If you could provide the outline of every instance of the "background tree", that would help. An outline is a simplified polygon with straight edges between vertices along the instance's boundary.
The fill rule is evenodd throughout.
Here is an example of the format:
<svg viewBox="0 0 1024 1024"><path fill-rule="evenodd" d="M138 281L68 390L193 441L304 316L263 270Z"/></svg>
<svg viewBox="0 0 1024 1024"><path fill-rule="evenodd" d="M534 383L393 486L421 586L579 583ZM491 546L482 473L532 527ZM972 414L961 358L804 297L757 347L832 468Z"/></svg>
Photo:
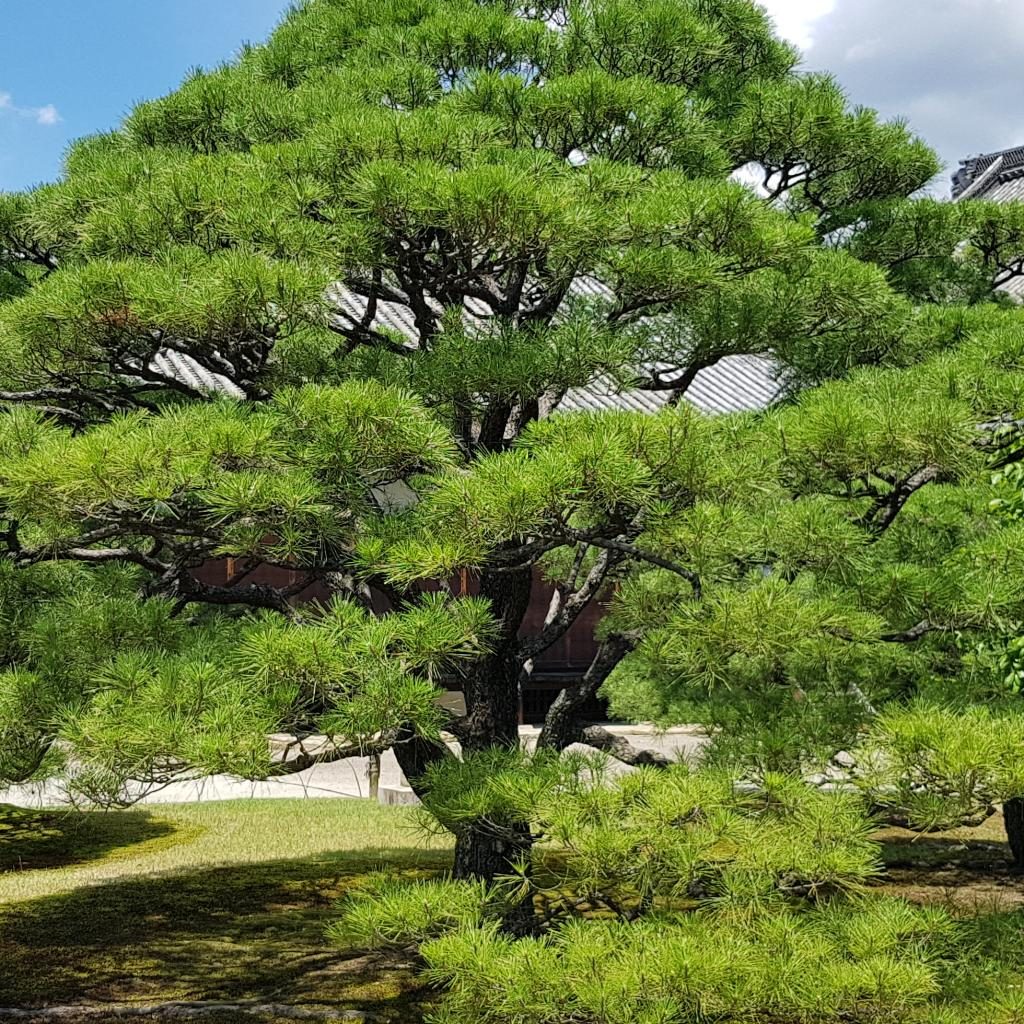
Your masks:
<svg viewBox="0 0 1024 1024"><path fill-rule="evenodd" d="M219 636L217 649L185 653L186 667L89 671L60 735L109 790L127 769L92 739L131 732L158 776L186 765L229 767L224 722L243 722L248 685L266 695L267 715L236 729L257 738L267 724L346 735L364 748L391 741L415 785L432 764L452 760L420 683L452 682L466 693L466 716L447 723L469 754L517 743L517 697L534 660L614 585L618 594L593 665L555 701L540 743L560 749L579 737L578 708L606 680L617 707L670 720L689 708L679 688L780 748L763 760L791 759L820 720L837 740L882 700L961 683L965 662L949 639L957 633L999 634L1018 614L1017 533L986 516L985 458L1012 436L1018 408L1018 314L994 301L994 288L1019 272L1017 210L908 199L938 170L934 155L903 126L849 105L831 79L803 74L759 7L745 0L582 0L524 9L499 0L314 0L293 10L271 40L132 113L119 130L74 145L59 183L0 200L0 348L7 451L1 487L9 564L25 568L50 560L130 565L144 595ZM733 354L771 355L786 403L763 415L706 421L683 401L698 372ZM343 602L324 612L292 610L297 584L227 590L198 582L197 568L220 556L247 556L321 581ZM492 878L530 843L526 821L495 830L483 820L459 834L458 871ZM657 415L554 416L570 390L595 382L668 394L669 408ZM421 585L470 569L491 617L485 630L476 599L419 600ZM201 682L184 701L175 679L203 679L195 665L232 661L233 686L215 699ZM537 570L555 586L541 629L522 627ZM282 668L259 630L280 630L308 653ZM388 595L394 613L376 627L365 616L368 586ZM339 663L367 656L371 671L339 684ZM400 482L416 500L400 512L381 490ZM261 610L260 620L211 618L216 609ZM125 707L156 709L144 722Z"/></svg>

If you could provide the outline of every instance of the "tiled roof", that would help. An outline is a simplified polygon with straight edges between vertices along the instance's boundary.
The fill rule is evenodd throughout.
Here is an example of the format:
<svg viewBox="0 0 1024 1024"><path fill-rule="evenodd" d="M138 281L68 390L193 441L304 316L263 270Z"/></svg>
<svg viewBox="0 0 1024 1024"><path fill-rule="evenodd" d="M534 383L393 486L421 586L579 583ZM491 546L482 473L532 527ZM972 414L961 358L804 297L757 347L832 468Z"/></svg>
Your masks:
<svg viewBox="0 0 1024 1024"><path fill-rule="evenodd" d="M998 203L1024 202L1024 145L991 154L987 154L964 161L954 178L954 201L966 199L981 199ZM1024 301L1024 277L1017 276L1000 286L1000 290L1020 301Z"/></svg>
<svg viewBox="0 0 1024 1024"><path fill-rule="evenodd" d="M233 382L222 376L215 374L201 366L190 357L174 351L163 350L155 357L150 365L152 369L167 377L181 382L196 390L210 392L219 392L241 400L245 394Z"/></svg>
<svg viewBox="0 0 1024 1024"><path fill-rule="evenodd" d="M1000 151L976 156L965 160L953 177L953 199L971 198L1004 201L1024 199L1024 187L1020 184L1024 174L1024 145Z"/></svg>
<svg viewBox="0 0 1024 1024"><path fill-rule="evenodd" d="M770 360L755 356L729 356L699 373L686 392L685 399L704 413L724 413L763 408L777 398L781 389ZM619 391L610 381L598 379L584 387L569 391L557 406L558 411L589 411L628 410L652 413L663 407L669 399L669 393L638 390ZM241 391L228 380L201 367L190 358L179 353L164 351L154 360L154 369L201 390L242 397ZM418 336L410 308L397 303L379 302L373 326L377 330L386 329L414 343ZM335 285L330 295L339 307L355 317L362 317L366 301L344 286ZM578 299L609 299L612 292L593 278L580 278L569 293ZM486 306L467 311L467 320L486 314Z"/></svg>
<svg viewBox="0 0 1024 1024"><path fill-rule="evenodd" d="M773 364L767 359L755 356L738 355L725 357L713 366L700 371L685 394L685 400L702 411L711 414L744 411L767 407L779 396L782 387L775 378ZM600 379L584 387L568 392L557 408L562 411L601 411L619 409L652 413L662 408L668 401L670 393L640 390L617 391L608 381Z"/></svg>
<svg viewBox="0 0 1024 1024"><path fill-rule="evenodd" d="M1011 175L998 174L994 176L992 182L978 194L972 194L971 198L983 198L987 200L998 202L1005 202L1024 201L1024 167L1020 167Z"/></svg>

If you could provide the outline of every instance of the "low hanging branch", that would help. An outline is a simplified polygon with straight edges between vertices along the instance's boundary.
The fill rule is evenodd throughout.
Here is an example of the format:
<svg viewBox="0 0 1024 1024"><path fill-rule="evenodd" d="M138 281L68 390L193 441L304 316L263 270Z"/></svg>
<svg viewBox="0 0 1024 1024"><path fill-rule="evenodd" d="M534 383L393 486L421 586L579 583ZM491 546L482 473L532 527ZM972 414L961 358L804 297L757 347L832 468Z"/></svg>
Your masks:
<svg viewBox="0 0 1024 1024"><path fill-rule="evenodd" d="M217 606L243 605L248 607L269 609L290 617L295 613L290 600L310 587L310 579L304 576L289 586L281 588L264 585L252 584L244 586L220 586L202 583L183 570L165 585L159 587L153 592L153 596L164 596L177 599L173 613L178 614L191 604L205 604Z"/></svg>

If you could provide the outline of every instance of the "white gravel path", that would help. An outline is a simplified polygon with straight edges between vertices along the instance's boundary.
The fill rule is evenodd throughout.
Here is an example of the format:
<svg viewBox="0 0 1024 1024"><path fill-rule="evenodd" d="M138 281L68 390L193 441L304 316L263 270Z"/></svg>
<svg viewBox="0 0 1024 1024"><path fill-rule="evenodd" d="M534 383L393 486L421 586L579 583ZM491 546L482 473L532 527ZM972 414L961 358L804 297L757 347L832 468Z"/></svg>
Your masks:
<svg viewBox="0 0 1024 1024"><path fill-rule="evenodd" d="M369 796L368 758L351 758L336 762L318 765L292 776L256 782L225 775L210 776L196 781L179 782L143 796L139 804L185 803L252 798L364 798ZM608 731L626 737L634 747L656 750L666 756L691 757L704 743L700 729L685 727L658 732L653 727L608 725ZM49 782L0 788L0 803L33 808L67 805L68 801L59 783ZM389 750L381 758L380 788L383 800L389 792L400 803L406 789L406 784L393 753ZM536 727L525 726L520 729L521 740L528 746L534 744L539 731Z"/></svg>

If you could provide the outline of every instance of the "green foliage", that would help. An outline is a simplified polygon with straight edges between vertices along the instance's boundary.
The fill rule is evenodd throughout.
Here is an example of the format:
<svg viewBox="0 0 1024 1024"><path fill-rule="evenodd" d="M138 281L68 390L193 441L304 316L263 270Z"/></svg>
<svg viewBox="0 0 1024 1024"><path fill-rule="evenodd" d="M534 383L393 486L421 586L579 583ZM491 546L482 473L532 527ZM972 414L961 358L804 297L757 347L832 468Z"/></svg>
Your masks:
<svg viewBox="0 0 1024 1024"><path fill-rule="evenodd" d="M879 124L875 112L862 107L849 111L843 93L829 76L806 75L752 84L747 101L731 123L736 149L765 168L766 187L778 194L794 189L791 197L794 208L815 210L832 230L847 223L843 214L857 202L896 195L907 196L928 182L939 169L934 153L921 140L912 138L901 122Z"/></svg>
<svg viewBox="0 0 1024 1024"><path fill-rule="evenodd" d="M4 586L4 722L24 775L56 736L82 755L81 787L116 794L127 772L161 776L183 770L270 771L262 733L317 728L362 744L411 727L433 743L441 727L435 685L515 679L597 598L610 605L600 636L633 653L598 674L616 710L664 723L697 716L713 735L709 759L760 780L821 764L889 704L922 694L992 696L1015 671L1013 636L1024 619L1024 533L1013 517L1020 489L1013 448L1024 398L1021 317L992 293L1017 275L1024 238L1018 208L914 198L936 171L935 155L903 125L851 104L829 76L796 72L797 57L749 0L584 0L519 8L502 0L311 0L291 10L268 42L134 110L118 130L74 144L59 183L0 200L0 382L14 410L0 418L0 509L5 567L41 582ZM490 815L506 829L532 825L542 792L575 785L560 764L491 762L486 776L471 757L446 780L429 774L432 806L445 826L466 833ZM768 412L705 419L684 403L700 372L732 356L772 358L783 396ZM667 393L670 406L657 414L552 415L572 391L630 389ZM197 578L218 557L272 566L278 582L226 590ZM466 747L477 755L511 729L471 684ZM545 628L525 630L526 582L539 569L558 593ZM420 598L424 583L469 571L490 601ZM308 582L333 596L307 614L290 604ZM180 367L197 366L237 398L218 398ZM58 579L58 560L88 565L74 582ZM742 167L763 181L765 195L735 179ZM130 585L104 572L109 564L133 566ZM233 610L182 616L198 604Z"/></svg>
<svg viewBox="0 0 1024 1024"><path fill-rule="evenodd" d="M406 0L375 4L316 0L291 11L267 43L214 70L193 72L171 95L137 105L118 130L74 144L61 182L0 203L0 276L0 294L25 299L2 330L6 370L18 389L71 380L137 392L129 367L148 363L164 338L254 396L269 385L367 370L358 348L380 346L363 325L333 323L346 342L332 345L324 326L328 280L378 281L410 311L420 357L413 372L429 401L440 391L452 417L480 402L530 402L608 371L618 381L645 363L627 343L638 313L665 314L680 326L668 364L713 363L734 349L769 351L810 371L804 334L857 338L853 347L889 357L905 314L875 269L895 244L868 244L843 266L818 248L812 222L852 223L842 211L873 203L895 210L935 172L934 156L901 125L852 108L831 79L794 73L796 54L774 36L764 11L745 0L614 0L513 9L502 1ZM558 338L537 342L571 280L598 278L619 310L595 354L568 368ZM443 309L467 310L475 302L470 315L478 334L470 362L483 386L451 386L452 345L431 345ZM1020 239L1009 219L989 211L977 216L971 263L996 273ZM751 161L781 182L795 217L764 202L728 176ZM38 329L47 316L65 324L61 345ZM488 338L518 349L488 357ZM934 263L949 264L949 253L933 243ZM40 278L46 285L38 303L27 301ZM528 372L518 351L535 348ZM873 342L868 326L887 325ZM163 299L180 294L181 310Z"/></svg>
<svg viewBox="0 0 1024 1024"><path fill-rule="evenodd" d="M494 898L535 901L548 921L574 916L585 906L629 919L656 908L666 911L693 900L709 910L766 909L856 890L877 872L877 850L857 800L841 793L818 793L793 777L768 773L757 788L736 784L730 771L695 771L679 764L668 770L645 768L610 783L603 756L529 754L496 749L430 768L423 781L426 824L439 825L459 838L482 828L509 841L525 827L554 846L550 865L521 863ZM382 905L378 910L385 920L391 912Z"/></svg>
<svg viewBox="0 0 1024 1024"><path fill-rule="evenodd" d="M748 792L725 772L697 773L681 766L664 773L645 768L610 787L590 786L573 799L558 798L547 812L547 832L563 851L553 895L557 900L566 889L596 906L605 905L622 915L656 906L671 908L677 901L692 899L711 910L763 909L806 898L816 900L857 887L876 872L877 852L857 801L840 794L817 794L789 776L767 776L760 791Z"/></svg>
<svg viewBox="0 0 1024 1024"><path fill-rule="evenodd" d="M373 949L401 949L413 944L419 945L451 932L481 926L488 896L486 884L442 879L411 885L386 875L368 878L361 887L350 890L337 907L341 916L329 926L326 933L328 940L342 946Z"/></svg>
<svg viewBox="0 0 1024 1024"><path fill-rule="evenodd" d="M877 854L854 796L809 791L794 779L856 745L868 798L921 828L964 818L1019 790L1020 730L1011 706L1024 604L1024 532L1017 448L1024 388L1022 316L995 292L1022 272L1021 209L915 198L938 169L934 154L905 127L850 103L830 76L797 72L797 57L751 0L549 0L525 8L505 0L309 0L292 8L270 40L134 109L118 130L73 145L61 181L0 203L0 426L0 779L64 770L79 797L110 804L193 772L261 776L402 741L431 823L456 835L460 854L491 851L498 887L442 882L409 894L388 884L349 902L335 938L394 947L416 941L449 996L437 1019L662 1024L703 1020L944 1020L939 988L960 970L945 917L851 896L875 873ZM664 723L697 719L711 734L706 771L639 772L609 786L603 761L492 747L515 736L514 688L596 599L609 605L588 686L603 685L616 711ZM704 371L738 355L772 359L782 395L770 410L710 419L685 404ZM670 401L660 413L559 414L582 390L659 392ZM462 758L446 756L439 684L463 687ZM215 559L239 560L266 581L232 588L205 582ZM536 571L555 587L543 627L526 618ZM513 944L493 921L530 915L544 936ZM301 747L292 764L267 739L283 731ZM456 572L487 599L450 593ZM315 585L321 603L294 606Z"/></svg>
<svg viewBox="0 0 1024 1024"><path fill-rule="evenodd" d="M688 1024L706 1020L854 1021L927 1019L924 1012L938 987L937 959L948 950L950 927L940 914L912 910L906 904L881 902L846 908L829 908L804 915L784 913L750 919L691 915L656 918L641 923L577 922L546 938L516 942L492 930L458 932L428 944L424 950L431 980L445 985L450 994L432 1019L441 1024L469 1021L568 1022L585 1019L607 1024Z"/></svg>
<svg viewBox="0 0 1024 1024"><path fill-rule="evenodd" d="M336 389L312 387L279 395L271 405L253 406L231 401L189 405L154 416L137 413L121 416L83 435L26 423L23 415L0 420L1 442L13 453L0 472L0 486L8 515L34 523L42 543L57 545L88 527L116 524L125 538L151 536L165 530L173 535L193 537L199 551L239 555L250 554L294 566L331 556L349 540L360 516L373 508L372 488L399 479L413 468L434 468L450 462L454 446L442 428L404 394L372 383L348 383Z"/></svg>
<svg viewBox="0 0 1024 1024"><path fill-rule="evenodd" d="M253 345L265 345L273 338L287 344L288 339L321 326L325 315L319 297L325 281L295 264L234 252L206 255L198 249L181 246L159 259L114 261L101 258L47 279L24 297L8 305L0 322L0 343L10 367L8 381L12 386L31 387L44 383L53 367L59 364L65 376L83 386L94 387L113 366L128 374L146 367L156 349L176 338L188 338L190 351L201 360L221 360L224 367L246 358ZM153 383L197 397L203 392L155 372Z"/></svg>
<svg viewBox="0 0 1024 1024"><path fill-rule="evenodd" d="M137 574L111 568L95 573L79 567L50 563L21 571L6 565L0 574L0 610L4 623L3 669L0 674L0 781L21 781L41 772L46 775L60 768L61 758L50 748L60 734L61 719L73 719L87 704L95 684L93 677L118 649L151 648L174 652L190 642L190 631L186 623L172 620L168 602L140 602L136 594Z"/></svg>
<svg viewBox="0 0 1024 1024"><path fill-rule="evenodd" d="M427 964L427 977L446 992L431 1019L441 1022L500 1021L698 1022L703 1020L856 1021L932 1021L978 971L970 960L985 944L974 924L960 925L942 911L916 909L901 901L859 893L860 883L874 874L878 850L855 797L815 792L794 778L770 777L762 790L744 791L725 773L642 770L610 784L595 763L556 784L549 762L531 763L521 755L499 762L469 758L461 770L466 818L492 810L534 804L533 821L549 841L531 865L489 891L478 883L449 881L404 884L385 876L346 898L328 936L341 945L393 949L416 943ZM542 934L519 940L501 932L496 919L510 897L530 900ZM525 770L533 777L513 796L511 779ZM460 787L452 784L445 798L451 813ZM976 983L971 998L991 994Z"/></svg>
<svg viewBox="0 0 1024 1024"><path fill-rule="evenodd" d="M988 707L980 705L957 708L920 702L886 710L874 723L863 747L864 754L856 782L875 802L916 829L935 830L965 822L984 820L992 811L994 804L1024 793L1021 751L1024 747L1024 717L1014 705Z"/></svg>
<svg viewBox="0 0 1024 1024"><path fill-rule="evenodd" d="M74 708L51 708L40 718L67 755L71 791L103 806L134 801L140 792L128 782L158 786L181 777L221 773L261 779L288 769L271 750L267 738L272 733L320 733L351 754L390 745L400 730L412 724L422 735L436 738L443 720L434 679L487 649L491 625L485 604L467 601L449 605L437 596L428 596L403 614L378 618L352 603L338 600L298 623L269 612L241 625L221 617L207 618L201 627L171 620L182 637L177 646L157 634L124 636L118 646L108 640L92 664L81 665L85 690ZM143 616L166 616L170 608L163 602L136 603ZM19 687L38 698L40 689Z"/></svg>

